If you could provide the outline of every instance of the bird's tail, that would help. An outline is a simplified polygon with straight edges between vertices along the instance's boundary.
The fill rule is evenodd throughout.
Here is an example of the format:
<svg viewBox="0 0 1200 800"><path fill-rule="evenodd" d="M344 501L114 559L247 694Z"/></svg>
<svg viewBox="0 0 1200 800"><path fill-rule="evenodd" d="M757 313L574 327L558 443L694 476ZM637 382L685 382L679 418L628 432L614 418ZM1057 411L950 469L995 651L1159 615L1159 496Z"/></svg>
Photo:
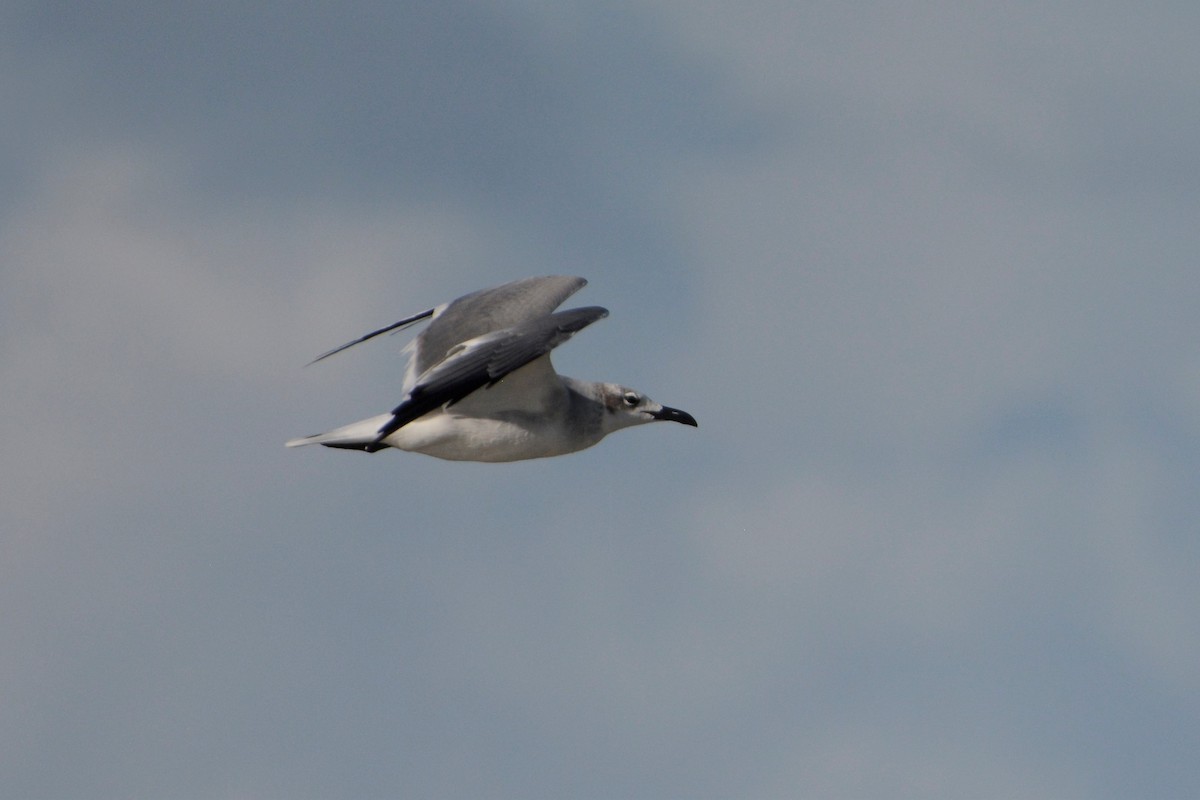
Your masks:
<svg viewBox="0 0 1200 800"><path fill-rule="evenodd" d="M374 452L387 446L376 441L381 428L392 418L392 414L382 414L375 417L348 424L325 433L294 439L286 442L286 447L295 447L312 444L319 444L333 448L361 450L367 452Z"/></svg>

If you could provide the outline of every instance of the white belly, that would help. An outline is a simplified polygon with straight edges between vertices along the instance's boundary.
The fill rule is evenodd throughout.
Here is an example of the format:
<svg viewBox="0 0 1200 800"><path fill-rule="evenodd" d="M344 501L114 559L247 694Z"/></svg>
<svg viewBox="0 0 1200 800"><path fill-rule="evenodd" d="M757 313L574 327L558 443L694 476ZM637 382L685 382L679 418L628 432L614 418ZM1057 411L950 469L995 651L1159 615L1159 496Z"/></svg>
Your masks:
<svg viewBox="0 0 1200 800"><path fill-rule="evenodd" d="M458 416L441 411L437 411L409 423L386 438L385 443L398 449L420 453L444 459L495 462L504 462L554 456L578 450L593 443L569 445L567 437L556 435L557 427L551 422L521 424L519 415L513 419L504 419Z"/></svg>

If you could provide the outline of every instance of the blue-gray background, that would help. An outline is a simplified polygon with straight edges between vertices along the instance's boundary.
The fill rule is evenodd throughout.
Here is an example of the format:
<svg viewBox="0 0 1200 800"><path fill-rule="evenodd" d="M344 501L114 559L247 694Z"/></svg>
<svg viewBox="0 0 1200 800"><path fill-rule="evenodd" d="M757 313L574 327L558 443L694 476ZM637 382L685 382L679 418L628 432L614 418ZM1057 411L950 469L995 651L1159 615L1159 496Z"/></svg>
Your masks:
<svg viewBox="0 0 1200 800"><path fill-rule="evenodd" d="M1200 320L1200 15L1190 3L292 3L10 2L0 10L0 500L0 795L15 798L1183 797L1200 795ZM583 274L592 284L573 302L609 306L613 315L555 353L564 374L623 382L697 415L699 430L662 424L619 434L581 455L511 465L451 464L411 454L284 450L282 441L385 410L397 400L403 338L382 339L305 370L307 359L362 332L477 288L541 273Z"/></svg>

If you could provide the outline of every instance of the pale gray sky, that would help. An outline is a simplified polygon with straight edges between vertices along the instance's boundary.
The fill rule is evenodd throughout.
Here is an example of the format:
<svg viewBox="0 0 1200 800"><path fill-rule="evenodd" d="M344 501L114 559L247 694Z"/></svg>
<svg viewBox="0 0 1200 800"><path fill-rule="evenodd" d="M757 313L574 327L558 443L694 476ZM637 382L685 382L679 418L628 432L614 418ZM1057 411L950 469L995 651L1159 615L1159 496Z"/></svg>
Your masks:
<svg viewBox="0 0 1200 800"><path fill-rule="evenodd" d="M1200 794L1200 491L1200 148L1200 13L1185 4L467 3L281 4L17 3L0 9L0 219L0 435L0 796L34 798L276 798L1180 797ZM563 374L624 382L696 415L702 427L650 426L567 458L508 465L454 464L410 454L284 450L283 440L388 409L398 400L404 337L382 339L305 370L308 359L361 333L477 288L543 273L583 274L592 284L575 299L613 312L554 354Z"/></svg>

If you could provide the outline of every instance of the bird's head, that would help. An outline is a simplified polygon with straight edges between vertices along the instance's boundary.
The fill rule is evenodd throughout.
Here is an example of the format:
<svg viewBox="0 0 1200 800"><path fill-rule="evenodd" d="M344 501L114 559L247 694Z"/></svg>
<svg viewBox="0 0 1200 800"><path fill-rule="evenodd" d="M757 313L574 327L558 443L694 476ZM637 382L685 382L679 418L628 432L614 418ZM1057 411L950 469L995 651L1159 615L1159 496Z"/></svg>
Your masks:
<svg viewBox="0 0 1200 800"><path fill-rule="evenodd" d="M623 428L658 421L672 421L698 428L698 424L693 416L684 411L657 403L638 391L616 384L602 384L601 397L604 408L604 417L603 424L607 433Z"/></svg>

